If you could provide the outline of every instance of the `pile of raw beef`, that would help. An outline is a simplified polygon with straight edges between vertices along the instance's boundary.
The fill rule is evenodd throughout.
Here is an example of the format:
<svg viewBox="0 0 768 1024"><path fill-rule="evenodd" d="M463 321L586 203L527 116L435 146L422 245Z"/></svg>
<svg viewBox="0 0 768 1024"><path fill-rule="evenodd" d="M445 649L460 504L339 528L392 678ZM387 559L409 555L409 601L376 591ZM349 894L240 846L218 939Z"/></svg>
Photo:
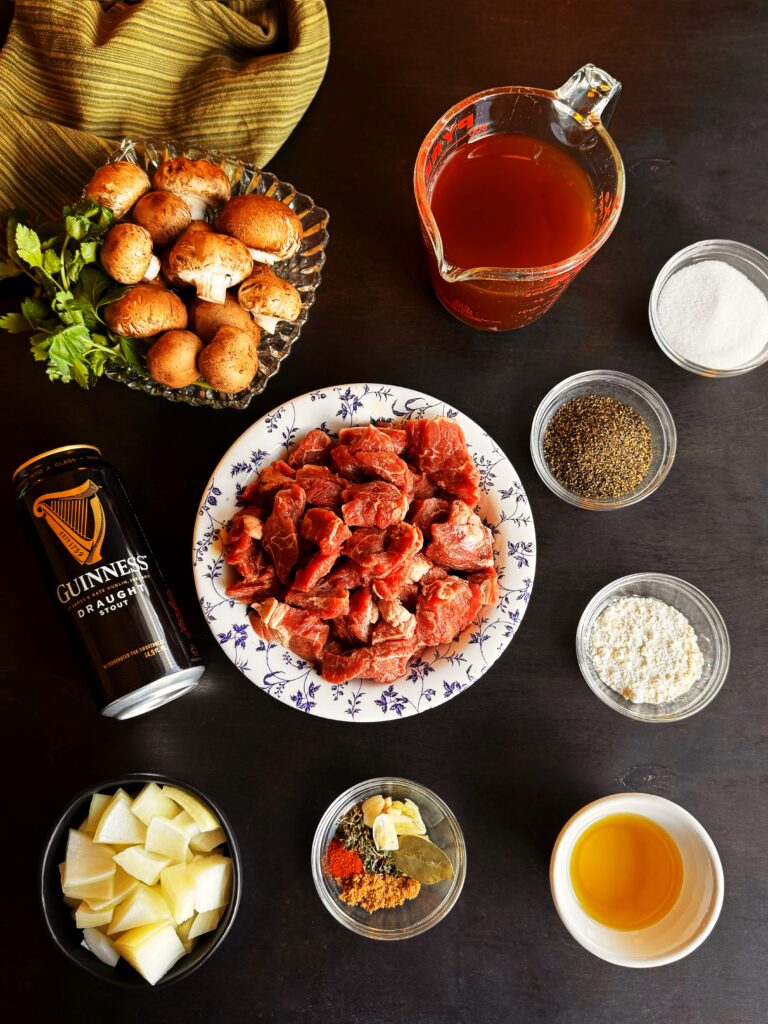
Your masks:
<svg viewBox="0 0 768 1024"><path fill-rule="evenodd" d="M387 683L405 675L409 661L429 646L450 642L474 620L482 606L498 601L498 584L493 562L492 535L474 511L479 499L479 476L458 423L444 417L403 422L402 426L374 425L342 428L337 442L319 429L311 430L287 458L268 465L241 494L242 509L235 516L224 547L224 560L237 571L238 579L227 588L228 597L250 604L249 621L260 638L282 644L301 658L319 665L324 679L336 683L358 677Z"/></svg>

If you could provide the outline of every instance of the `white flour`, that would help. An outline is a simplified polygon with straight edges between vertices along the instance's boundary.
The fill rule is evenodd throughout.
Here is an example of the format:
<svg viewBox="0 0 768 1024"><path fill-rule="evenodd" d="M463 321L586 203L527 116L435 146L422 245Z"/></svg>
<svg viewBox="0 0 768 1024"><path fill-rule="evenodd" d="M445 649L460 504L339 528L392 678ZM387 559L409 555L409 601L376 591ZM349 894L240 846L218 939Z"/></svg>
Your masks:
<svg viewBox="0 0 768 1024"><path fill-rule="evenodd" d="M732 369L755 359L768 344L768 299L745 275L728 264L718 260L704 260L679 270L670 277L660 292L658 306L658 318L663 332L669 343L680 355L697 364L715 370Z"/></svg>
<svg viewBox="0 0 768 1024"><path fill-rule="evenodd" d="M596 620L589 640L589 655L602 682L634 703L660 704L673 700L687 692L702 674L703 659L694 630L685 616L678 610L655 598L630 596L620 598L606 607Z"/></svg>

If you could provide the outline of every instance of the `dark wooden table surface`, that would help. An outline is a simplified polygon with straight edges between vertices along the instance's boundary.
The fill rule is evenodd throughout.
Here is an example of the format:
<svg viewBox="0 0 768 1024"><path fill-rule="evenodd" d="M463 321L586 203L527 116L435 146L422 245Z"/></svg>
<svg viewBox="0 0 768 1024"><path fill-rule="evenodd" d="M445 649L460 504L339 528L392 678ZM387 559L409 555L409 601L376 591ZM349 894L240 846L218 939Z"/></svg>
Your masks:
<svg viewBox="0 0 768 1024"><path fill-rule="evenodd" d="M4 590L3 728L5 1005L21 1021L344 1022L348 1024L503 1024L756 1024L766 1019L766 850L768 843L766 756L767 370L714 383L679 370L659 351L648 329L646 302L657 270L677 249L702 238L733 238L765 250L768 18L761 0L627 0L599 5L541 0L369 4L334 0L331 11L333 46L329 73L313 105L270 168L330 208L332 237L324 283L307 329L285 368L246 413L215 412L172 405L105 382L90 393L48 383L19 340L4 337ZM275 405L306 390L355 380L411 385L449 401L484 426L508 453L528 490L537 532L539 559L532 601L519 633L499 663L463 696L441 708L394 724L352 726L313 718L284 707L246 682L220 652L196 607L189 557L191 527L203 485L221 454L248 425ZM428 284L411 187L412 164L422 136L447 106L482 87L515 82L554 88L587 60L610 70L625 86L611 128L629 172L626 205L617 231L549 315L522 331L504 336L477 334L453 321L434 300ZM64 958L50 941L38 912L34 869L49 827L66 800L86 784L129 770L166 772L195 783L220 803L236 826L245 859L246 888L233 932L211 961L180 986L126 995L92 979ZM196 693L126 724L100 718L90 701L76 659L12 515L10 472L20 460L51 446L82 441L97 443L121 471L156 550L200 640L208 669ZM592 957L569 937L553 910L548 887L548 853L563 822L587 800L626 789L648 790L677 800L701 821L720 849L727 881L723 916L706 944L682 963L649 971L622 970ZM469 871L462 899L439 927L407 943L379 944L351 935L332 920L315 894L309 867L310 841L319 816L341 789L374 774L405 775L435 788L456 812L467 837ZM641 570L669 571L702 588L721 609L730 630L734 654L727 684L711 707L687 722L657 727L628 721L601 704L582 681L574 655L574 632L582 608L596 590L617 576ZM680 453L660 492L631 509L603 516L572 509L545 490L527 453L531 417L543 393L570 373L602 366L627 371L654 385L674 411ZM5 285L0 300L8 307L14 287Z"/></svg>

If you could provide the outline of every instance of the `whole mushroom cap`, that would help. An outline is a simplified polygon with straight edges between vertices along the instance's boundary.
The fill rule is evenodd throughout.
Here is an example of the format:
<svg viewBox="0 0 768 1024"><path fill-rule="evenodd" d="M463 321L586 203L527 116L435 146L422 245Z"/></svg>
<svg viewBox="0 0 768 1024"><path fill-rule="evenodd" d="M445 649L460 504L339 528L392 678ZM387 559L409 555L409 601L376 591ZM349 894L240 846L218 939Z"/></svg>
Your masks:
<svg viewBox="0 0 768 1024"><path fill-rule="evenodd" d="M104 314L107 325L117 334L135 338L147 338L168 330L187 328L187 310L181 299L173 292L158 284L140 283L131 288L123 297L105 307Z"/></svg>
<svg viewBox="0 0 768 1024"><path fill-rule="evenodd" d="M174 288L183 288L189 286L191 282L182 279L171 269L169 261L170 254L173 246L171 245L159 253L161 273L167 284ZM176 240L178 243L182 239L198 233L212 233L212 228L207 222L200 220L194 220L189 226Z"/></svg>
<svg viewBox="0 0 768 1024"><path fill-rule="evenodd" d="M206 343L211 341L218 330L224 326L229 326L252 332L258 344L260 333L250 313L244 309L232 295L227 294L224 304L217 304L195 298L189 306L189 321L191 329Z"/></svg>
<svg viewBox="0 0 768 1024"><path fill-rule="evenodd" d="M238 300L241 306L250 312L256 323L269 333L274 333L278 321L294 322L301 313L301 295L293 285L281 278L266 266L255 266L251 276L242 283L238 291Z"/></svg>
<svg viewBox="0 0 768 1024"><path fill-rule="evenodd" d="M234 327L224 326L217 331L213 339L203 350L198 359L199 368L205 380L218 390L230 394L239 392L250 385L257 371L259 364L257 346L252 333Z"/></svg>
<svg viewBox="0 0 768 1024"><path fill-rule="evenodd" d="M240 282L251 273L253 262L247 248L238 240L222 234L202 231L186 231L174 245L168 256L168 266L171 273L181 280L195 285L198 297L211 302L225 303L227 289Z"/></svg>
<svg viewBox="0 0 768 1024"><path fill-rule="evenodd" d="M112 163L108 163L97 169L85 189L85 196L112 210L116 219L120 220L140 197L152 187L150 181L144 170L137 165L128 161L117 161Z"/></svg>
<svg viewBox="0 0 768 1024"><path fill-rule="evenodd" d="M218 210L231 196L231 185L229 177L223 169L205 160L191 160L185 157L175 157L160 163L153 177L153 189L171 192L182 198L188 206L193 220L203 219L209 210Z"/></svg>
<svg viewBox="0 0 768 1024"><path fill-rule="evenodd" d="M124 222L113 225L106 234L99 252L100 265L110 277L122 284L136 284L146 277L156 277L159 269L159 263L153 256L152 239L148 231L138 225Z"/></svg>
<svg viewBox="0 0 768 1024"><path fill-rule="evenodd" d="M150 191L141 197L135 205L132 213L133 221L148 231L154 243L160 246L168 244L191 225L191 215L187 205L179 196L167 191Z"/></svg>
<svg viewBox="0 0 768 1024"><path fill-rule="evenodd" d="M223 207L217 222L217 230L237 238L249 248L254 259L266 262L275 262L290 258L300 249L303 233L302 223L297 215L285 204L271 197L252 195L241 195L233 198Z"/></svg>
<svg viewBox="0 0 768 1024"><path fill-rule="evenodd" d="M203 348L203 342L196 334L185 330L169 330L162 334L153 344L147 353L147 368L151 377L159 383L174 389L186 387L198 380L200 375L197 365L197 360Z"/></svg>

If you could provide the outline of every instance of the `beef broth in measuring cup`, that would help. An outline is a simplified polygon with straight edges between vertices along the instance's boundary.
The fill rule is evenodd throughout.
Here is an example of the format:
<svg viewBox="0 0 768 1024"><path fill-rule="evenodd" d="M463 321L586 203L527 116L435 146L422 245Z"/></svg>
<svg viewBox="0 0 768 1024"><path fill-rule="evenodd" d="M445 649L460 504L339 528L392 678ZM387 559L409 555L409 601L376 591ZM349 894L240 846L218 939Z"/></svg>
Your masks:
<svg viewBox="0 0 768 1024"><path fill-rule="evenodd" d="M606 239L618 220L623 200L624 180L622 161L604 126L618 97L621 85L601 70L587 64L556 92L512 86L478 94L450 109L427 136L418 155L415 172L415 192L436 295L455 317L479 329L501 331L523 326L545 313Z"/></svg>

